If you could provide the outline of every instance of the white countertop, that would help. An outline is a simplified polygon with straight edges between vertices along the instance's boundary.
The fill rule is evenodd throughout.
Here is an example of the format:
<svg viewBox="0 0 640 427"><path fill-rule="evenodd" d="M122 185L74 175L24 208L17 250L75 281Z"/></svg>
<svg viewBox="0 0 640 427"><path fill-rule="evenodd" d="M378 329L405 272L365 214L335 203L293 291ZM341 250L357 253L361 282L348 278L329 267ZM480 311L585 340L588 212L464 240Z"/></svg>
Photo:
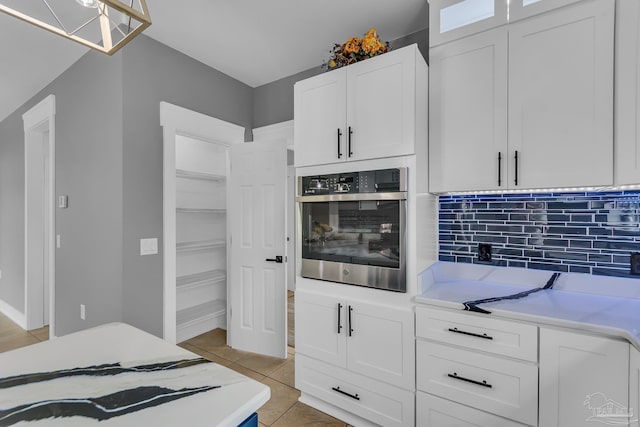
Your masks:
<svg viewBox="0 0 640 427"><path fill-rule="evenodd" d="M236 427L266 402L270 396L269 387L223 366L204 360L197 355L126 324L112 323L26 347L0 354L0 425L91 426L161 426L168 425ZM91 412L96 408L103 421L90 416L78 416L74 404ZM139 401L134 404L125 402L133 396ZM175 368L175 361L183 361L180 367ZM34 421L25 421L25 412L30 417ZM147 397L140 404L141 392ZM171 368L156 369L159 364Z"/></svg>
<svg viewBox="0 0 640 427"><path fill-rule="evenodd" d="M640 350L640 279L628 278L615 278L563 272L552 289L542 290L516 300L506 300L480 304L480 308L490 311L490 316L533 322L538 324L571 328L582 331L624 338ZM457 264L440 262L423 272L420 277L423 292L414 298L416 302L454 309L464 309L464 302L492 297L505 296L544 286L554 272L467 264Z"/></svg>

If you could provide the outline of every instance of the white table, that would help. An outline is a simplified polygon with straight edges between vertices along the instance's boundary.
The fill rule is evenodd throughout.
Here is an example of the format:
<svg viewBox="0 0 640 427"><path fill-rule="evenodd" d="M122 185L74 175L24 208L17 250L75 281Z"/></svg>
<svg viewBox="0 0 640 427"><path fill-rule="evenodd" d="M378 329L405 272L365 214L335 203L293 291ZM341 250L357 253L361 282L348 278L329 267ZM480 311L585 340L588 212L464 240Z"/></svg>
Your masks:
<svg viewBox="0 0 640 427"><path fill-rule="evenodd" d="M57 426L167 426L237 426L269 400L270 393L269 387L223 366L203 360L197 355L124 323L112 323L8 352L0 354L0 425ZM26 422L21 420L34 417L36 421ZM52 414L65 415L52 418ZM180 365L170 362L183 361ZM81 412L84 416L72 415Z"/></svg>

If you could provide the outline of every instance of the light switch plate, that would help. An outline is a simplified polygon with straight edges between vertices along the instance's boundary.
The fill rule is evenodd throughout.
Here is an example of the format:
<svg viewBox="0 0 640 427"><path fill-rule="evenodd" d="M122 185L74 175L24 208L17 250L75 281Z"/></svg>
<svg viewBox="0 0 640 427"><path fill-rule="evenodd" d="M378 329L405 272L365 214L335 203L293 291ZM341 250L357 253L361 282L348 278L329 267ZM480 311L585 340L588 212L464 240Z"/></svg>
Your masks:
<svg viewBox="0 0 640 427"><path fill-rule="evenodd" d="M147 255L152 255L158 253L158 238L146 238L144 239L140 239L140 256Z"/></svg>
<svg viewBox="0 0 640 427"><path fill-rule="evenodd" d="M65 209L68 208L68 196L66 195L62 195L58 196L58 207L61 208Z"/></svg>

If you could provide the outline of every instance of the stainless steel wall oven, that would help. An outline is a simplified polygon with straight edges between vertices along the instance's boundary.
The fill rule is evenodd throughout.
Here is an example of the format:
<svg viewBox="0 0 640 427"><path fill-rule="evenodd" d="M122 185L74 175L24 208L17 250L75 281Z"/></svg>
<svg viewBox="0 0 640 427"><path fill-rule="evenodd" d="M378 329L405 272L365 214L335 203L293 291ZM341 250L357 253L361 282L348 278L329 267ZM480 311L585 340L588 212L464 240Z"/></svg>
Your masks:
<svg viewBox="0 0 640 427"><path fill-rule="evenodd" d="M299 242L301 249L301 276L310 278L370 287L406 293L406 224L407 172L406 168L391 169L298 177L297 199L299 212Z"/></svg>

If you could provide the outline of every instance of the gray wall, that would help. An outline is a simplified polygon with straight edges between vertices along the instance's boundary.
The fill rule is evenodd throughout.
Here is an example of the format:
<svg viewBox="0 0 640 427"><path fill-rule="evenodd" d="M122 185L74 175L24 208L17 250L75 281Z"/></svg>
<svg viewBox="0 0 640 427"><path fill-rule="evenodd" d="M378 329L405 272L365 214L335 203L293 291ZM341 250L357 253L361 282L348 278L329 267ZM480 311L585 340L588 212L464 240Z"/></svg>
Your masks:
<svg viewBox="0 0 640 427"><path fill-rule="evenodd" d="M56 232L61 235L61 248L56 251L56 334L61 335L108 322L121 320L122 316L122 187L122 55L109 58L99 53L89 52L58 78L52 85L51 92L56 95L56 194L69 194L69 208L56 210ZM86 321L80 320L80 303L86 305Z"/></svg>
<svg viewBox="0 0 640 427"><path fill-rule="evenodd" d="M121 69L122 61L119 55L110 58L90 51L50 84L0 124L0 266L3 270L3 277L0 281L0 297L19 311L24 313L24 138L22 114L50 94L56 95L56 194L69 194L69 209L56 211L56 231L61 235L62 247L56 251L56 323L58 335L107 322L120 320L122 316L122 262L121 255L122 215L122 113ZM87 319L80 321L80 302L87 306Z"/></svg>
<svg viewBox="0 0 640 427"><path fill-rule="evenodd" d="M310 69L258 87L254 88L253 127L256 128L294 119L294 89L293 89L295 82L308 78L326 71L320 67L320 60L318 66ZM395 49L416 43L428 63L428 29L425 29L394 40L390 42L391 49Z"/></svg>
<svg viewBox="0 0 640 427"><path fill-rule="evenodd" d="M163 330L162 314L163 296L163 271L162 254L140 257L139 252L139 238L158 237L161 249L163 228L162 207L162 158L163 143L159 115L159 102L164 101L243 126L250 131L252 122L253 89L230 77L143 35L138 37L123 49L124 61L124 230L123 245L124 321L161 337Z"/></svg>

